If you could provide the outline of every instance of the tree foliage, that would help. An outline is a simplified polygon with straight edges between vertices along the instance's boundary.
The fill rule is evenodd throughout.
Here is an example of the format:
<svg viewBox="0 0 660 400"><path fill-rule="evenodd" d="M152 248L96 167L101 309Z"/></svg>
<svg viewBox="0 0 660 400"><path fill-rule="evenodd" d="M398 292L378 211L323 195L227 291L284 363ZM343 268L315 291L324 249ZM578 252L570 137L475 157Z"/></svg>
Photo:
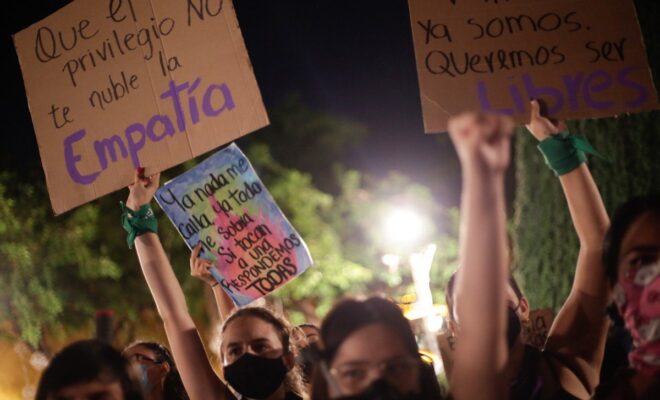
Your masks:
<svg viewBox="0 0 660 400"><path fill-rule="evenodd" d="M516 158L515 162L517 186L515 203L514 234L517 272L533 307L551 307L557 310L565 300L572 284L579 245L558 180L544 163L543 159L536 149L536 141L527 133L521 133L516 136ZM629 197L660 191L660 165L657 154L660 143L660 112L651 112L605 119L580 121L570 124L571 132L585 134L594 146L607 160L590 157L590 168L610 214ZM660 4L654 1L638 0L636 5L651 60L660 60L660 31L656 20L660 14ZM658 66L654 66L654 75L658 78Z"/></svg>

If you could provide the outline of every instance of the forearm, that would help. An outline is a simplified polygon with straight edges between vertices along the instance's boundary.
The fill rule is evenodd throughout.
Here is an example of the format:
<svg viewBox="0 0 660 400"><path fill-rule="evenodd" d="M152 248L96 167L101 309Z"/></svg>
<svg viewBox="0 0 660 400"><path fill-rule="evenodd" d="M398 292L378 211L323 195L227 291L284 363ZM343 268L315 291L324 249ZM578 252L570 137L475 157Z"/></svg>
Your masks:
<svg viewBox="0 0 660 400"><path fill-rule="evenodd" d="M605 233L609 224L609 219L601 197L597 187L587 165L584 163L577 168L559 177L568 205L572 220L581 244L581 248L587 251L600 251Z"/></svg>
<svg viewBox="0 0 660 400"><path fill-rule="evenodd" d="M457 284L457 308L461 330L461 346L465 354L465 362L472 362L484 365L494 365L501 366L506 358L505 335L505 292L507 275L506 258L506 241L503 173L492 174L485 171L477 165L464 167L463 190L461 213L460 266ZM477 354L479 358L471 358Z"/></svg>
<svg viewBox="0 0 660 400"><path fill-rule="evenodd" d="M220 399L227 399L226 388L211 367L201 339L187 308L185 297L157 235L153 233L146 233L137 237L135 243L138 256L142 270L164 325L166 335L185 387L191 400Z"/></svg>
<svg viewBox="0 0 660 400"><path fill-rule="evenodd" d="M212 289L221 320L225 320L236 308L235 304L223 289L219 285L215 285Z"/></svg>
<svg viewBox="0 0 660 400"><path fill-rule="evenodd" d="M135 243L138 258L146 281L157 307L159 314L165 324L174 323L182 330L194 328L194 324L189 314L184 295L157 234L151 233L146 233L136 238Z"/></svg>
<svg viewBox="0 0 660 400"><path fill-rule="evenodd" d="M469 166L463 169L463 195L461 201L460 266L457 284L457 309L461 331L456 357L456 364L452 379L452 389L456 399L484 399L505 398L506 390L499 373L506 360L505 333L505 294L506 274L505 251L506 245L503 177L502 173L494 175L487 173L478 166ZM484 391L482 387L488 387L489 391ZM470 382L480 382L475 386Z"/></svg>

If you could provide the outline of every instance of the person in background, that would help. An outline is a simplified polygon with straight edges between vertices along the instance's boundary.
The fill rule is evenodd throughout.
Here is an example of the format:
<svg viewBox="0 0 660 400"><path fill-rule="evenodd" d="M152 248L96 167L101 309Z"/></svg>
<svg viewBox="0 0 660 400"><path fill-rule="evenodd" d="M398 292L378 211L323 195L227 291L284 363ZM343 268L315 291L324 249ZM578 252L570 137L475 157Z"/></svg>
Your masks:
<svg viewBox="0 0 660 400"><path fill-rule="evenodd" d="M128 232L129 247L134 242L142 271L154 299L184 385L191 400L225 399L243 398L277 400L300 399L304 394L304 388L301 384L299 368L295 364L296 346L291 341L291 330L288 324L265 308L239 309L225 319L221 335L221 350L222 368L227 384L215 373L207 356L199 334L188 311L185 298L157 234L155 216L149 205L159 184L159 174L146 178L138 170L133 184L129 186L130 193L127 202L123 205L122 224ZM201 244L194 248L191 262L200 260Z"/></svg>
<svg viewBox="0 0 660 400"><path fill-rule="evenodd" d="M313 324L309 323L306 323L296 326L301 330L305 337L307 343L310 344L318 342L321 332L319 327Z"/></svg>
<svg viewBox="0 0 660 400"><path fill-rule="evenodd" d="M123 350L122 355L131 362L133 366L138 372L140 380L145 396L145 400L188 400L188 397L173 359L168 349L159 343L154 342L138 341L128 346Z"/></svg>
<svg viewBox="0 0 660 400"><path fill-rule="evenodd" d="M601 245L609 220L598 190L586 164L585 152L596 153L585 139L567 134L564 122L554 122L542 116L538 101L532 100L531 105L531 120L527 128L540 142L539 147L550 167L559 178L580 243L580 247L573 286L569 295L553 323L543 351L523 343L521 325L529 316L529 304L511 276L506 288L507 308L507 340L509 356L506 363L503 377L509 384L509 399L524 399L541 397L558 398L591 398L598 384L609 324L606 311L610 290L602 274L597 273L601 268ZM449 328L456 333L460 331L460 318L456 312L457 307L451 307ZM478 291L467 287L462 297L458 292L450 296L453 304L457 304Z"/></svg>
<svg viewBox="0 0 660 400"><path fill-rule="evenodd" d="M83 340L68 345L55 355L41 376L35 398L37 400L143 400L144 398L139 384L133 375L128 361L122 357L121 353L109 345L97 340Z"/></svg>
<svg viewBox="0 0 660 400"><path fill-rule="evenodd" d="M604 241L603 260L605 267L605 275L613 288L613 298L625 325L633 340L632 349L628 356L630 365L609 382L605 382L599 387L595 399L622 399L639 400L658 399L660 395L660 198L654 196L633 198L620 207L615 214Z"/></svg>
<svg viewBox="0 0 660 400"><path fill-rule="evenodd" d="M421 358L416 340L409 323L397 305L383 298L373 297L363 301L353 300L345 300L336 305L324 319L321 328L320 353L320 364L315 370L312 382L312 400L338 399L440 399L442 394L432 366Z"/></svg>
<svg viewBox="0 0 660 400"><path fill-rule="evenodd" d="M295 330L300 338L300 347L297 362L301 369L303 381L306 385L310 385L315 365L318 360L318 356L319 352L317 344L320 339L320 328L314 324L308 323L304 323L295 327ZM308 386L308 393L311 389L311 386Z"/></svg>

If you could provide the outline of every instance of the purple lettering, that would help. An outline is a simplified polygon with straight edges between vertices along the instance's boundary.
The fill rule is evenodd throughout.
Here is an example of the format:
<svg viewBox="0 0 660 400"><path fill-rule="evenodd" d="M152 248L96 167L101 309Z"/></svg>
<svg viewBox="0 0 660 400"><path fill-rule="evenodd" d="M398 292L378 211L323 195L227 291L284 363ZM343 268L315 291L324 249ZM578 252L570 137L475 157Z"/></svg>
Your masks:
<svg viewBox="0 0 660 400"><path fill-rule="evenodd" d="M160 141L167 136L173 136L175 133L175 129L171 121L168 116L162 115L154 115L149 121L147 125L147 135L151 141L156 142ZM159 135L155 135L155 127L158 122L164 127L163 132Z"/></svg>
<svg viewBox="0 0 660 400"><path fill-rule="evenodd" d="M83 139L86 134L85 130L82 129L66 137L64 141L65 162L66 162L67 171L74 182L84 185L88 185L95 181L100 172L96 172L88 175L82 175L77 169L76 165L82 158L80 155L74 154L73 148L73 144Z"/></svg>
<svg viewBox="0 0 660 400"><path fill-rule="evenodd" d="M138 152L144 147L146 139L145 135L146 133L145 129L143 125L139 123L134 123L126 128L125 133L126 140L128 144L128 148L132 161L134 167L141 167L140 162L138 156ZM137 132L140 134L137 143L134 139L132 133Z"/></svg>
<svg viewBox="0 0 660 400"><path fill-rule="evenodd" d="M578 95L583 79L583 73L579 73L574 76L570 75L564 75L562 78L566 87L568 94L569 105L570 109L574 111L578 110L579 106Z"/></svg>
<svg viewBox="0 0 660 400"><path fill-rule="evenodd" d="M628 75L633 71L641 69L640 67L627 67L620 71L617 76L617 80L621 85L632 89L637 92L639 96L633 100L626 101L625 105L629 107L639 107L646 102L649 97L649 93L645 87L637 82L628 79Z"/></svg>
<svg viewBox="0 0 660 400"><path fill-rule="evenodd" d="M106 154L110 154L110 159L114 162L117 160L116 147L118 147L120 151L123 159L127 157L127 151L124 144L121 139L118 135L114 135L109 138L100 140L94 142L94 147L102 170L105 170L107 168L108 162Z"/></svg>
<svg viewBox="0 0 660 400"><path fill-rule="evenodd" d="M493 109L488 98L486 85L484 81L479 81L477 84L477 93L479 100L481 109L485 111L493 111L501 114L508 115L513 115L514 112L513 109L508 108L500 109Z"/></svg>
<svg viewBox="0 0 660 400"><path fill-rule="evenodd" d="M230 110L234 108L234 104L232 96L230 90L226 84L217 85L219 84L211 84L207 89L204 95L203 102L203 109L204 113L208 116L217 116L225 110ZM222 92L224 100L222 105L223 106L217 109L214 109L211 103L213 92L214 90L218 90Z"/></svg>
<svg viewBox="0 0 660 400"><path fill-rule="evenodd" d="M588 106L597 110L602 110L610 108L615 103L612 101L601 101L595 100L592 96L592 94L601 92L611 87L613 82L612 77L606 72L602 70L597 70L586 77L583 87L583 97ZM602 81L598 83L600 77Z"/></svg>
<svg viewBox="0 0 660 400"><path fill-rule="evenodd" d="M169 89L161 94L160 97L162 99L166 99L169 97L171 97L176 116L177 124L179 132L184 132L186 124L185 122L185 118L181 104L179 94L189 86L188 82L178 85L175 84L174 80L171 80L169 84Z"/></svg>
<svg viewBox="0 0 660 400"><path fill-rule="evenodd" d="M564 100L561 91L555 88L549 87L537 87L533 82L529 74L523 74L522 79L528 94L528 98L538 99L549 96L554 98L554 106L548 109L548 115L554 115L562 109L564 105Z"/></svg>

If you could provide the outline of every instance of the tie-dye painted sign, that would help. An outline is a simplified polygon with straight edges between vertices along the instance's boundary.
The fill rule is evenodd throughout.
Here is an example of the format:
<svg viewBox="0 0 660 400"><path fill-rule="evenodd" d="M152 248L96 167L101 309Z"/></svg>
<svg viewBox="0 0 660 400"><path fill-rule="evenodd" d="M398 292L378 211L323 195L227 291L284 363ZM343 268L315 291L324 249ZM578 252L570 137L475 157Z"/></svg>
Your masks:
<svg viewBox="0 0 660 400"><path fill-rule="evenodd" d="M305 271L313 263L305 243L281 211L257 175L246 157L234 143L213 155L195 167L166 184L157 191L156 200L183 237L189 249L201 242L203 246L203 257L214 261L215 268L211 268L214 277L238 306L243 306L279 288Z"/></svg>

